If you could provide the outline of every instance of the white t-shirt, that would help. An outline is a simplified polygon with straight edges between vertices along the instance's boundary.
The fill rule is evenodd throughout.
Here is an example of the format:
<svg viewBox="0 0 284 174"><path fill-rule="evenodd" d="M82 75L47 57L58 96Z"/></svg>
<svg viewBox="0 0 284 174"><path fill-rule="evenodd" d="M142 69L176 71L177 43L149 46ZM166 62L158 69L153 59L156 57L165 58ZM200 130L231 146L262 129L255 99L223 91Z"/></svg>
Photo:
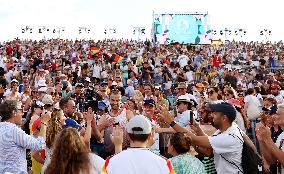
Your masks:
<svg viewBox="0 0 284 174"><path fill-rule="evenodd" d="M187 72L186 73L187 81L190 82L194 80L193 76L193 72L191 71Z"/></svg>
<svg viewBox="0 0 284 174"><path fill-rule="evenodd" d="M97 155L93 153L90 153L90 159L92 166L91 174L101 174L102 172L103 167L105 162L102 158Z"/></svg>
<svg viewBox="0 0 284 174"><path fill-rule="evenodd" d="M280 93L281 96L284 97L284 90L281 90Z"/></svg>
<svg viewBox="0 0 284 174"><path fill-rule="evenodd" d="M276 143L276 145L279 149L281 141L284 141L284 132L282 132L278 137ZM281 165L281 174L284 174L284 165ZM284 144L282 144L281 150L284 152Z"/></svg>
<svg viewBox="0 0 284 174"><path fill-rule="evenodd" d="M146 148L128 148L128 149L121 152L106 161L104 166L103 171L104 172L108 174L169 174L174 171L173 170L172 166L170 161L163 158L155 154Z"/></svg>
<svg viewBox="0 0 284 174"><path fill-rule="evenodd" d="M178 57L178 61L181 67L182 67L186 66L189 60L188 56L184 55L182 55Z"/></svg>
<svg viewBox="0 0 284 174"><path fill-rule="evenodd" d="M129 97L133 97L135 90L133 86L128 86L125 90L125 95L128 95Z"/></svg>
<svg viewBox="0 0 284 174"><path fill-rule="evenodd" d="M254 102L256 106L261 106L259 99L255 96L251 95L247 95L246 97L245 95L244 102L247 104L251 103L249 102Z"/></svg>
<svg viewBox="0 0 284 174"><path fill-rule="evenodd" d="M99 78L100 78L101 67L98 63L98 65L94 64L93 68L93 72L92 77Z"/></svg>
<svg viewBox="0 0 284 174"><path fill-rule="evenodd" d="M277 104L281 104L284 103L284 100L282 95L280 94L275 97L275 98L277 102Z"/></svg>
<svg viewBox="0 0 284 174"><path fill-rule="evenodd" d="M215 132L213 136L209 136L208 138L211 145L213 149L215 166L217 173L224 174L236 174L241 173L240 170L243 171L241 164L242 153L243 145L243 139L235 123L232 123L234 124L221 134L220 129ZM232 162L238 166L238 168L230 163L228 162Z"/></svg>

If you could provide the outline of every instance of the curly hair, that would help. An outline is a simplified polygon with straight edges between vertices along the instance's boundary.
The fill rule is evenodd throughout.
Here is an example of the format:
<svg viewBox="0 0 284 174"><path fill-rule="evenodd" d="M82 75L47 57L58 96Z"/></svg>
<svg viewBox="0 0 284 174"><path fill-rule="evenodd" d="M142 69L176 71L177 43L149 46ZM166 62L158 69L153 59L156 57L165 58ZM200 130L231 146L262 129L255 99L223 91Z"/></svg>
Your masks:
<svg viewBox="0 0 284 174"><path fill-rule="evenodd" d="M90 174L91 170L91 162L89 157L89 153L78 132L75 128L66 128L61 131L59 135L57 135L53 150L53 152L50 163L47 167L45 174L80 174L78 173Z"/></svg>
<svg viewBox="0 0 284 174"><path fill-rule="evenodd" d="M52 146L56 136L62 129L62 127L60 123L61 116L62 110L60 109L56 109L52 112L50 121L48 122L46 138L46 146L50 149Z"/></svg>
<svg viewBox="0 0 284 174"><path fill-rule="evenodd" d="M191 138L185 133L174 133L171 138L170 140L170 144L172 145L174 149L178 154L182 154L186 153L190 151L191 143Z"/></svg>

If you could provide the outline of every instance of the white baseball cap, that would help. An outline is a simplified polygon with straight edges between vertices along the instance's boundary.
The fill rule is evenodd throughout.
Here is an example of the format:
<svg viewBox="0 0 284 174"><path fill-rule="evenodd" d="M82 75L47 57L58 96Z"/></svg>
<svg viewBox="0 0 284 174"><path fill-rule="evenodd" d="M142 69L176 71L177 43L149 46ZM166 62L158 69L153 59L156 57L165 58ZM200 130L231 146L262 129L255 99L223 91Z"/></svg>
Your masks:
<svg viewBox="0 0 284 174"><path fill-rule="evenodd" d="M38 90L38 92L46 92L47 91L47 87L40 87Z"/></svg>
<svg viewBox="0 0 284 174"><path fill-rule="evenodd" d="M142 115L137 115L132 118L131 118L127 124L126 129L127 127L127 132L130 134L150 134L152 130L151 121L150 123L149 119ZM137 130L133 130L133 128L141 128L141 130L135 131Z"/></svg>
<svg viewBox="0 0 284 174"><path fill-rule="evenodd" d="M188 95L182 95L178 97L177 102L190 102L190 99Z"/></svg>

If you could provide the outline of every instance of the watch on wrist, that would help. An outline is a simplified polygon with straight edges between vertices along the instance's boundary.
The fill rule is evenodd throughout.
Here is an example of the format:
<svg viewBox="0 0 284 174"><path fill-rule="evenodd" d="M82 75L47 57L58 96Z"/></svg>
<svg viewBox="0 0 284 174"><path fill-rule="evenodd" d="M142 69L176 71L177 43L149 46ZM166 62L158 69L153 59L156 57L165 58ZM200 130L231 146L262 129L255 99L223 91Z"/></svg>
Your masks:
<svg viewBox="0 0 284 174"><path fill-rule="evenodd" d="M174 121L172 121L169 125L172 127L174 127L177 123Z"/></svg>

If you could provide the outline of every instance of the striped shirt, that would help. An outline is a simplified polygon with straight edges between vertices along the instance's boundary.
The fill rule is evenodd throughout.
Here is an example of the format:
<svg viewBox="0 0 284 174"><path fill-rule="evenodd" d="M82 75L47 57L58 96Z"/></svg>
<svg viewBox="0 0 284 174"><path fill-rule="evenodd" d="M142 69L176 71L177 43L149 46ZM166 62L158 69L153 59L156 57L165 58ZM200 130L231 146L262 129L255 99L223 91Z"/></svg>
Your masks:
<svg viewBox="0 0 284 174"><path fill-rule="evenodd" d="M41 137L35 138L27 134L20 128L16 125L12 123L6 122L0 122L0 172L1 174L7 172L9 172L15 174L27 174L26 149L30 149L34 151L42 150L45 146L45 142L43 137Z"/></svg>

